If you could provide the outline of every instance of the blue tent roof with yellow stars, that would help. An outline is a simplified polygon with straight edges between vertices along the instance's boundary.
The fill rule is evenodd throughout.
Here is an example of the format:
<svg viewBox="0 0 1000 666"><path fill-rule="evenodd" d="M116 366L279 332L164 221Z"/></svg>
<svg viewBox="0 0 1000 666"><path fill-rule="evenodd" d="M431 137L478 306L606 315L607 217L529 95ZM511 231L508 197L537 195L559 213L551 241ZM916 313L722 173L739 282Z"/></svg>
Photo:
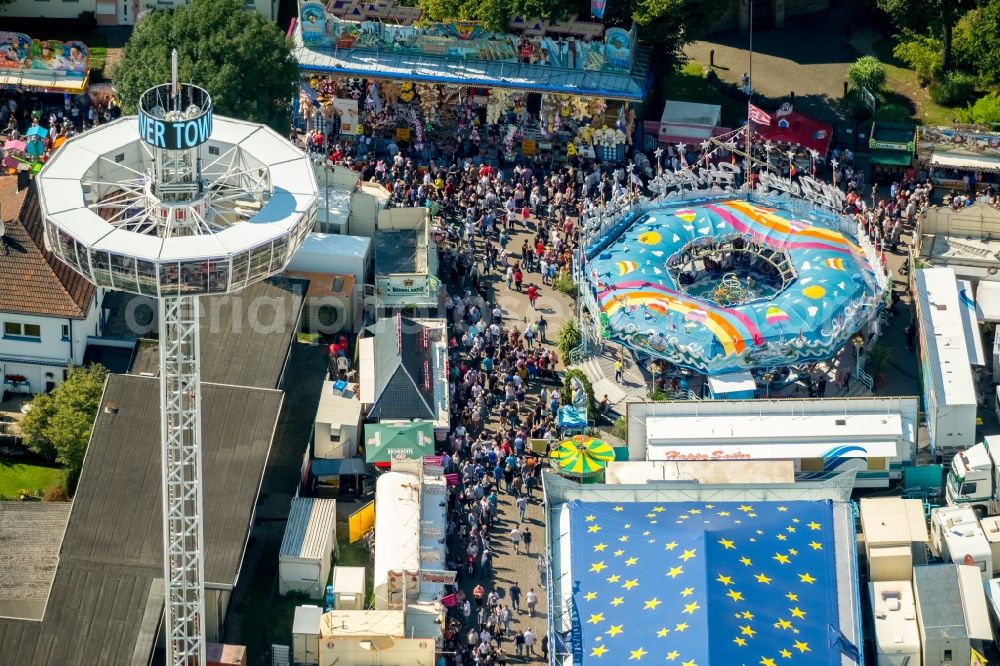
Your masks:
<svg viewBox="0 0 1000 666"><path fill-rule="evenodd" d="M580 666L643 663L683 666L759 666L840 664L842 652L856 655L856 648L841 634L838 619L833 507L830 501L790 501L782 503L698 502L642 503L570 502L570 548L573 583L572 602L574 663Z"/></svg>

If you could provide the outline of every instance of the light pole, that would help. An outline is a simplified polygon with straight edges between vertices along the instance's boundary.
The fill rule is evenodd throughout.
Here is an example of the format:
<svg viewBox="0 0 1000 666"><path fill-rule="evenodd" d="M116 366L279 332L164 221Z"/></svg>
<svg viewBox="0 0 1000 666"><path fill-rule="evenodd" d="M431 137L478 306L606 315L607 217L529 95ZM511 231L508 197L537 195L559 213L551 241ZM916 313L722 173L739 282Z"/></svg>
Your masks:
<svg viewBox="0 0 1000 666"><path fill-rule="evenodd" d="M773 371L769 370L764 373L763 377L765 381L766 395L766 399L769 399L769 395L770 385L774 377Z"/></svg>

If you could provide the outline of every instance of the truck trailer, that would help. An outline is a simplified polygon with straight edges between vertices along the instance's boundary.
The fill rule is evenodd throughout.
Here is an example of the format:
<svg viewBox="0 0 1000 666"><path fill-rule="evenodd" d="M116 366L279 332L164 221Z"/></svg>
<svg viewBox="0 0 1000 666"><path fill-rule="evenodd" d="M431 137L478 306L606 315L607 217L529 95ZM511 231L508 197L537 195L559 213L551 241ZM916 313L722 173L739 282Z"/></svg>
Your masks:
<svg viewBox="0 0 1000 666"><path fill-rule="evenodd" d="M1000 514L1000 500L997 495L1000 491L1000 436L985 436L982 442L956 453L951 462L946 485L946 496L949 506L969 506L980 518L990 515Z"/></svg>
<svg viewBox="0 0 1000 666"><path fill-rule="evenodd" d="M916 294L915 298L924 406L932 453L942 459L974 444L976 436L977 401L957 283L954 271L949 268L920 269L915 272Z"/></svg>

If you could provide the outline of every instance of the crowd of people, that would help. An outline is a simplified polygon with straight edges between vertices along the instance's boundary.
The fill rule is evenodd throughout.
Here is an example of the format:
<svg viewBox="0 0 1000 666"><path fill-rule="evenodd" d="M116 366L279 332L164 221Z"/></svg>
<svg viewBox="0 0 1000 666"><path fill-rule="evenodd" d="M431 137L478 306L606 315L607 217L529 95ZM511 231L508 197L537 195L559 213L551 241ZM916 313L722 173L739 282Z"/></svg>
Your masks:
<svg viewBox="0 0 1000 666"><path fill-rule="evenodd" d="M18 149L17 156L44 162L55 148L61 144L61 139L67 139L91 128L111 121L121 115L121 110L112 96L92 98L87 95L64 95L22 92L9 92L0 99L0 152L5 151L4 145L9 141L23 140L32 126L37 126L46 130L46 137L39 139L41 144L40 154ZM7 157L5 152L0 157Z"/></svg>

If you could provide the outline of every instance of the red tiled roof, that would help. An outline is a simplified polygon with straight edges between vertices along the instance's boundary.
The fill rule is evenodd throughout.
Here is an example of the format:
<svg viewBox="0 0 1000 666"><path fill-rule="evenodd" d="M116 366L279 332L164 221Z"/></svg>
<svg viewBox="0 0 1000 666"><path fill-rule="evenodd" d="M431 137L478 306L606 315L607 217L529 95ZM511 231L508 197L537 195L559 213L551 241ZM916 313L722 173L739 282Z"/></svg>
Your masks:
<svg viewBox="0 0 1000 666"><path fill-rule="evenodd" d="M94 297L95 287L52 254L44 247L42 218L36 190L32 187L20 192L16 192L16 178L3 176L0 180L0 207L3 211L6 231L0 251L0 312L5 312L80 319L85 318Z"/></svg>

